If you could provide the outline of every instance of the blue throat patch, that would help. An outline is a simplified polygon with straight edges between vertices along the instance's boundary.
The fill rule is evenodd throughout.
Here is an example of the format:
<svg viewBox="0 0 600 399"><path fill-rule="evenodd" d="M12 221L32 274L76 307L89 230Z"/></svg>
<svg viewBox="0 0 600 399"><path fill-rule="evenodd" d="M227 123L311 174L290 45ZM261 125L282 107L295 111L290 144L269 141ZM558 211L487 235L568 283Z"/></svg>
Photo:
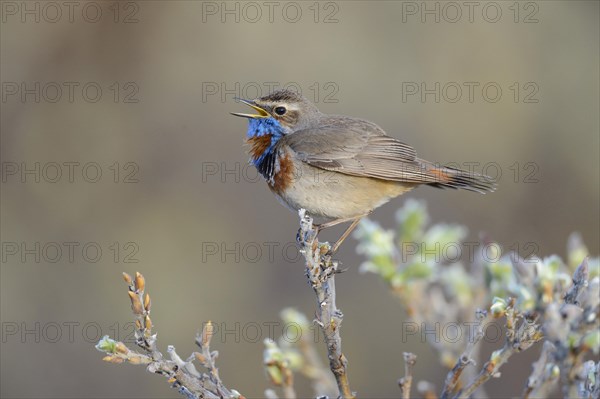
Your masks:
<svg viewBox="0 0 600 399"><path fill-rule="evenodd" d="M262 155L253 161L253 164L258 168L261 163L266 160L264 159L271 154L275 145L284 134L281 126L276 119L270 117L268 118L263 118L249 119L247 134L247 138L250 139L267 135L271 135L271 142L268 148L264 151Z"/></svg>
<svg viewBox="0 0 600 399"><path fill-rule="evenodd" d="M280 138L284 134L281 126L277 120L271 117L267 118L252 118L248 119L249 123L248 125L247 136L249 138L258 137L262 136L266 134L270 134L274 137Z"/></svg>
<svg viewBox="0 0 600 399"><path fill-rule="evenodd" d="M265 118L249 119L249 123L247 133L247 138L250 140L263 136L270 135L270 142L268 146L259 157L252 159L252 163L256 167L258 171L268 182L272 183L278 166L278 157L275 150L275 146L279 140L283 137L284 133L282 128L278 121L271 117L269 118Z"/></svg>

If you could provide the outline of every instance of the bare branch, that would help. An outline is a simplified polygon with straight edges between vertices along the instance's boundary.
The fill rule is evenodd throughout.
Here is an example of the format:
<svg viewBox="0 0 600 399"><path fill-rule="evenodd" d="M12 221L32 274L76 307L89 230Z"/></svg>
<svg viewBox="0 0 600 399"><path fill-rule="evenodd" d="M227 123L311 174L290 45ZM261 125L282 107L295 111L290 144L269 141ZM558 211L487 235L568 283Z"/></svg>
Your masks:
<svg viewBox="0 0 600 399"><path fill-rule="evenodd" d="M401 390L402 396L403 399L410 399L410 394L412 382L412 367L416 364L416 360L417 356L412 353L408 352L404 352L403 354L405 366L405 373L404 377L403 377L398 380L398 384Z"/></svg>

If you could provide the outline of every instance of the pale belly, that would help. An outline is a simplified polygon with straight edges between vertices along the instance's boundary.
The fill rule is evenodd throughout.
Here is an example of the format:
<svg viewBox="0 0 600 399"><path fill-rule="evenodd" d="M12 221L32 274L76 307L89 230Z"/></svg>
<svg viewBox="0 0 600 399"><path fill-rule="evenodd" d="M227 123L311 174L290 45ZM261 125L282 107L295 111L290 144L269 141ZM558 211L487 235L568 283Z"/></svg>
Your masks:
<svg viewBox="0 0 600 399"><path fill-rule="evenodd" d="M299 161L294 165L302 165L301 170L295 169L294 177L284 192L278 193L272 190L281 203L294 211L304 208L314 218L316 223L323 223L334 220L352 218L361 216L384 204L393 198L411 190L415 185L362 177L352 176L320 169Z"/></svg>

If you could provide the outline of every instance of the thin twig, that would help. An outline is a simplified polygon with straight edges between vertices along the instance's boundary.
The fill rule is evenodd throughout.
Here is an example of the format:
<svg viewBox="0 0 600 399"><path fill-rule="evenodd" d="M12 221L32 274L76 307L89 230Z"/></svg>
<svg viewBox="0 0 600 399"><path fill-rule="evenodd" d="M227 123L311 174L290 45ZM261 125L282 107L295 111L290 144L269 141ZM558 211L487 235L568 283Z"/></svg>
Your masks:
<svg viewBox="0 0 600 399"><path fill-rule="evenodd" d="M417 355L409 352L404 352L403 354L405 366L405 373L404 377L403 377L398 380L398 384L401 390L402 398L405 399L410 399L410 394L412 382L412 368L416 362Z"/></svg>
<svg viewBox="0 0 600 399"><path fill-rule="evenodd" d="M506 363L511 356L516 352L520 352L526 350L536 342L542 339L542 334L539 330L539 325L529 319L515 308L515 300L511 297L506 308L503 312L506 318L506 333L507 337L504 346L500 349L492 353L491 357L484 365L478 375L465 389L460 391L454 398L467 399L476 391L476 389L493 377L499 375L498 371L502 365Z"/></svg>
<svg viewBox="0 0 600 399"><path fill-rule="evenodd" d="M214 327L211 321L208 321L204 326L201 334L196 335L196 343L201 350L200 354L199 352L194 353L195 358L210 372L208 376L210 380L217 388L219 392L226 390L219 376L218 370L216 366L215 361L218 356L218 351L210 351L210 345L214 332Z"/></svg>
<svg viewBox="0 0 600 399"><path fill-rule="evenodd" d="M167 378L172 387L177 389L180 394L190 399L202 398L207 399L244 399L243 395L236 391L225 387L219 377L215 362L218 352L211 352L209 346L214 330L210 321L205 325L201 335L197 335L196 342L201 347L201 353L196 352L185 360L178 355L174 346L168 346L167 350L170 360L166 359L157 348L157 335L152 332L153 324L150 318L151 303L149 295L145 293L145 278L138 272L134 278L123 272L123 277L128 285L128 293L135 318L135 332L136 344L147 353L142 354L127 348L125 344L111 339L107 335L95 346L98 350L108 355L102 359L108 362L119 364L126 362L133 364L145 364L149 372L160 374ZM194 360L198 360L207 369L209 373L200 373L193 364Z"/></svg>
<svg viewBox="0 0 600 399"><path fill-rule="evenodd" d="M556 348L551 342L546 340L544 344L538 360L532 364L533 371L528 379L522 395L523 398L527 399L530 397L546 397L548 393L553 389L559 377L552 375L552 368L548 370L549 359Z"/></svg>
<svg viewBox="0 0 600 399"><path fill-rule="evenodd" d="M306 275L317 297L316 323L321 327L327 347L330 368L336 379L339 392L342 398L354 398L354 394L350 388L347 375L347 360L342 352L341 343L340 329L344 314L337 308L335 301L335 280L334 276L337 271L338 264L326 253L330 249L329 245L320 245L316 236L316 231L313 226L312 219L302 208L299 212L300 218L300 227L299 236L300 250L306 261Z"/></svg>
<svg viewBox="0 0 600 399"><path fill-rule="evenodd" d="M486 382L497 373L499 369L512 355L515 352L508 342L503 348L496 352L496 357L488 361L483 367L475 380L471 383L454 398L467 399L474 393L477 388Z"/></svg>
<svg viewBox="0 0 600 399"><path fill-rule="evenodd" d="M294 387L294 377L289 358L285 354L277 343L268 337L264 342L265 346L265 349L263 353L263 361L268 378L273 385L281 387L282 389L284 399L296 399L297 397Z"/></svg>
<svg viewBox="0 0 600 399"><path fill-rule="evenodd" d="M487 312L480 310L476 311L476 317L478 320L477 328L474 335L470 337L464 352L458 359L455 365L449 372L446 379L443 391L442 392L441 399L446 399L454 392L456 387L465 368L470 364L475 364L475 360L473 360L473 352L483 337L484 336L483 327L484 322L487 315Z"/></svg>
<svg viewBox="0 0 600 399"><path fill-rule="evenodd" d="M564 298L565 304L572 304L579 305L579 297L583 290L584 291L588 284L589 273L588 260L587 256L578 267L574 273L572 281L573 283Z"/></svg>
<svg viewBox="0 0 600 399"><path fill-rule="evenodd" d="M559 325L568 327L568 331L578 330L576 334L583 335L598 328L597 323L591 323L586 320L597 320L598 309L584 309L585 305L581 303L581 298L585 296L589 283L589 257L585 257L573 274L571 286L564 297L564 303L560 308L560 318ZM560 372L560 378L562 385L562 392L565 397L577 397L581 380L579 375L583 367L585 352L580 345L571 347L566 343L569 333L565 331L559 339L552 331L548 331L548 338L554 344L556 349L552 354L552 361L558 365ZM548 309L549 313L557 308Z"/></svg>

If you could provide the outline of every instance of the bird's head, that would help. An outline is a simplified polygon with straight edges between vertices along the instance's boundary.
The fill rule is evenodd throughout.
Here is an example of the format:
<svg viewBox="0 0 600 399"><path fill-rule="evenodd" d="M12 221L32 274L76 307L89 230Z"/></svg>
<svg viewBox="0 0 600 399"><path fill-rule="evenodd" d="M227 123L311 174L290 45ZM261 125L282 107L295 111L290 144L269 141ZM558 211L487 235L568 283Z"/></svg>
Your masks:
<svg viewBox="0 0 600 399"><path fill-rule="evenodd" d="M280 135L289 134L310 127L320 114L319 110L309 101L294 91L286 90L279 90L265 96L252 100L237 99L257 111L255 114L239 113L232 113L232 115L249 118L248 138L253 137L261 136L265 134Z"/></svg>

